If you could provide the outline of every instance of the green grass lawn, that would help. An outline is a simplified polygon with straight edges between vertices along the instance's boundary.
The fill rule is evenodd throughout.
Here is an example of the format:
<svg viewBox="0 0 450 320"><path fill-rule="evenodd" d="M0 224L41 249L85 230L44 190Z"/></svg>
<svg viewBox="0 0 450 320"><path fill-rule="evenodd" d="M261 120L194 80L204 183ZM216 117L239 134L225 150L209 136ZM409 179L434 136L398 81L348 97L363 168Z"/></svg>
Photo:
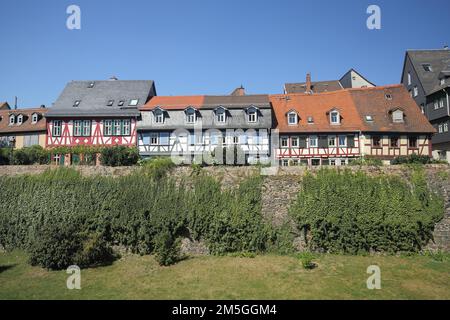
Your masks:
<svg viewBox="0 0 450 320"><path fill-rule="evenodd" d="M16 251L11 253L0 253L0 299L450 299L450 259L440 262L425 256L397 257L387 256L356 256L322 255L314 260L318 265L314 270L305 270L296 258L287 256L265 255L250 258L205 256L186 259L171 267L160 267L151 256L128 255L108 266L82 270L81 290L67 290L66 285L67 274L63 271L48 271L38 267L32 267L27 264L27 257L23 252ZM368 265L377 265L381 267L382 290L367 290L366 281L369 276L366 272Z"/></svg>

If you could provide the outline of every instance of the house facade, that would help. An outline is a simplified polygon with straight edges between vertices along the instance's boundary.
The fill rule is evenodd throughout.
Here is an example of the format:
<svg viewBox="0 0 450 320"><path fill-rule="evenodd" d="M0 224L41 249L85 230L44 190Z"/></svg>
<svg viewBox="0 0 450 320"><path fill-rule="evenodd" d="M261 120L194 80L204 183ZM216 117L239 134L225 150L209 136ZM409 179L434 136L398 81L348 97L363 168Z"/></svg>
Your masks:
<svg viewBox="0 0 450 320"><path fill-rule="evenodd" d="M436 134L432 137L433 149L433 156L438 159L450 161L450 103L449 99L450 87L450 50L447 48L435 50L408 50L405 55L404 63L401 81L408 91L410 95L416 102L420 109L426 116L436 130Z"/></svg>
<svg viewBox="0 0 450 320"><path fill-rule="evenodd" d="M274 95L270 97L277 123L276 128L280 137L278 145L274 151L276 157L282 166L299 165L317 166L322 165L347 165L351 160L363 157L370 157L388 161L398 156L404 156L414 154L431 156L431 139L434 129L416 106L414 101L402 85L342 90L331 92L315 94L302 94Z"/></svg>
<svg viewBox="0 0 450 320"><path fill-rule="evenodd" d="M136 146L137 137L136 124L140 113L138 108L146 103L148 99L156 94L153 81L125 81L112 79L105 81L73 81L68 84L46 116L47 120L47 133L46 146L50 148L62 146L111 146L115 145Z"/></svg>
<svg viewBox="0 0 450 320"><path fill-rule="evenodd" d="M202 162L206 158L227 149L236 147L242 154L241 162L250 163L268 159L270 152L270 131L272 127L272 109L267 95L245 95L243 88L239 88L228 96L155 96L141 108L141 120L137 123L138 135L138 145L140 153L143 157L148 157L178 155L186 162L190 163L197 157L203 157ZM223 157L218 157L219 163Z"/></svg>
<svg viewBox="0 0 450 320"><path fill-rule="evenodd" d="M46 126L45 115L48 110L43 106L38 108L20 109L9 109L9 105L8 107L0 110L0 147L9 147L17 149L39 145L45 148L46 136Z"/></svg>

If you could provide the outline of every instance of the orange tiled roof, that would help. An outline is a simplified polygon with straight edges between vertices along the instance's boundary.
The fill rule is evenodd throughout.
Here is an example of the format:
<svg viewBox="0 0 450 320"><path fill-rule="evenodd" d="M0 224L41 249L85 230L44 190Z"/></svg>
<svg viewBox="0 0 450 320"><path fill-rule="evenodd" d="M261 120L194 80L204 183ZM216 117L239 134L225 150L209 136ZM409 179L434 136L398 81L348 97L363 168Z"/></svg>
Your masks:
<svg viewBox="0 0 450 320"><path fill-rule="evenodd" d="M6 110L0 110L0 134L4 134L21 133L29 132L46 131L46 122L44 116L48 109L44 108L32 108L28 109ZM9 116L14 113L17 117L21 113L24 117L23 123L19 126L16 122L14 125L9 125ZM40 115L38 119L37 123L32 123L32 113L37 113Z"/></svg>

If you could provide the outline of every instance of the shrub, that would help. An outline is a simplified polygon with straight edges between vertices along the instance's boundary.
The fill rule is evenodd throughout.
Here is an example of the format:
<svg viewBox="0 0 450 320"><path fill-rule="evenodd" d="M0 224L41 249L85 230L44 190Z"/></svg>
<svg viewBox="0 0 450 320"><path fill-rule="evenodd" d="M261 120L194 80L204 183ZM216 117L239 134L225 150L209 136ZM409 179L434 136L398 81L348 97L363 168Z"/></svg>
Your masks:
<svg viewBox="0 0 450 320"><path fill-rule="evenodd" d="M43 164L48 164L50 161L50 156L49 152L40 146L36 144L35 146L27 147L13 151L12 156L12 164L17 165L22 165Z"/></svg>
<svg viewBox="0 0 450 320"><path fill-rule="evenodd" d="M111 248L100 233L92 233L83 237L84 239L82 249L77 252L74 258L75 264L81 267L87 267L92 266L103 265L107 264L111 262L115 259L113 252Z"/></svg>
<svg viewBox="0 0 450 320"><path fill-rule="evenodd" d="M362 158L354 159L349 162L349 165L352 166L382 166L383 164L382 160L377 158L369 157L364 157Z"/></svg>
<svg viewBox="0 0 450 320"><path fill-rule="evenodd" d="M179 238L175 238L173 234L167 230L165 230L156 235L155 240L155 247L156 259L160 265L164 266L168 266L174 264L179 260L180 250L180 243Z"/></svg>
<svg viewBox="0 0 450 320"><path fill-rule="evenodd" d="M298 254L298 258L300 261L303 268L309 270L314 269L316 266L317 265L313 262L314 256L311 252L303 252Z"/></svg>
<svg viewBox="0 0 450 320"><path fill-rule="evenodd" d="M11 148L0 148L0 165L9 165L10 163L10 161L12 150Z"/></svg>
<svg viewBox="0 0 450 320"><path fill-rule="evenodd" d="M147 160L143 160L145 161L141 162L141 166L143 167L142 172L150 177L152 177L156 179L160 179L166 176L166 175L175 165L172 161L170 157L158 157Z"/></svg>
<svg viewBox="0 0 450 320"><path fill-rule="evenodd" d="M428 164L432 162L432 160L429 156L419 155L418 155L414 153L408 156L400 156L393 159L391 163L394 165L405 164Z"/></svg>
<svg viewBox="0 0 450 320"><path fill-rule="evenodd" d="M376 251L399 252L406 251L417 252L431 239L434 226L443 216L443 199L428 190L423 172L417 171L413 173L411 180L412 188L398 177L392 176L371 177L361 172L353 173L348 170L337 172L333 170L321 169L315 176L310 173L303 178L301 189L296 200L290 208L290 214L296 223L298 228L310 232L313 246L330 252L339 252L355 254L362 252Z"/></svg>
<svg viewBox="0 0 450 320"><path fill-rule="evenodd" d="M139 153L137 148L133 148L122 146L115 146L113 147L109 147L101 149L101 161L103 165L108 166L126 166L137 165L139 158Z"/></svg>

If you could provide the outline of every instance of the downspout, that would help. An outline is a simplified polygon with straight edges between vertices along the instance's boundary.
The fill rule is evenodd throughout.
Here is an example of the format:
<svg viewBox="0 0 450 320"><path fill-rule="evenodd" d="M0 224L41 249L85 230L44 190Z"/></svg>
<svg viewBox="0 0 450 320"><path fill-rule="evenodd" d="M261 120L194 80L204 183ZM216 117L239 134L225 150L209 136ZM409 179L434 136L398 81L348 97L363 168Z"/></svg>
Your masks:
<svg viewBox="0 0 450 320"><path fill-rule="evenodd" d="M447 106L447 115L450 116L450 108L449 95L447 89L448 88L445 88L443 89L446 94Z"/></svg>

